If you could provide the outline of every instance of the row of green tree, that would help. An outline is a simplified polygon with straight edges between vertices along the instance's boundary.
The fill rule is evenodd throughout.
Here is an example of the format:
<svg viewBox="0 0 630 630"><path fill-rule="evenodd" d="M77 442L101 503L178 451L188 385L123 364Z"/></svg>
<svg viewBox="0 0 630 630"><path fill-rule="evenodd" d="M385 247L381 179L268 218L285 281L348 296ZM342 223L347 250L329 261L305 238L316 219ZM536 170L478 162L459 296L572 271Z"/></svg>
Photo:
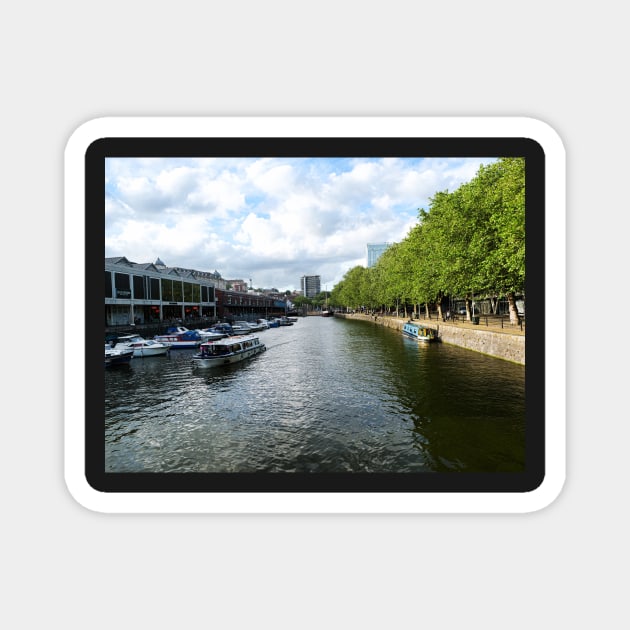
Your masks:
<svg viewBox="0 0 630 630"><path fill-rule="evenodd" d="M401 242L391 245L371 268L359 266L350 269L331 292L330 304L336 308L397 310L424 306L427 312L435 306L442 318L442 303L448 298L465 299L469 319L471 299L483 297L507 299L511 321L519 321L515 296L524 292L525 280L525 166L523 158L504 158L479 169L474 179L452 192L438 192L430 200L429 210L419 209L419 221Z"/></svg>
<svg viewBox="0 0 630 630"><path fill-rule="evenodd" d="M293 304L297 309L306 306L308 310L320 310L327 305L331 294L332 293L324 291L311 298L303 296L297 296L292 300Z"/></svg>

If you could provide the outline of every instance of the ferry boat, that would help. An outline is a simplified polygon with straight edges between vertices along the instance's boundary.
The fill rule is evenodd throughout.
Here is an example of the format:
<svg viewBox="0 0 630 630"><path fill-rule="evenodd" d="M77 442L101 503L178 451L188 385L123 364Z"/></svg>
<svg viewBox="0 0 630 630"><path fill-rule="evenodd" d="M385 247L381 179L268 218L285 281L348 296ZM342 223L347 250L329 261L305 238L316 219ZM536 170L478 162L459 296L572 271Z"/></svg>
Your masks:
<svg viewBox="0 0 630 630"><path fill-rule="evenodd" d="M258 335L241 335L227 338L212 342L202 343L198 353L194 354L192 358L193 367L206 368L210 368L238 362L264 351L267 347L259 341Z"/></svg>
<svg viewBox="0 0 630 630"><path fill-rule="evenodd" d="M404 324L402 331L404 335L418 341L427 342L433 342L437 337L436 330L422 326L421 325L410 321Z"/></svg>

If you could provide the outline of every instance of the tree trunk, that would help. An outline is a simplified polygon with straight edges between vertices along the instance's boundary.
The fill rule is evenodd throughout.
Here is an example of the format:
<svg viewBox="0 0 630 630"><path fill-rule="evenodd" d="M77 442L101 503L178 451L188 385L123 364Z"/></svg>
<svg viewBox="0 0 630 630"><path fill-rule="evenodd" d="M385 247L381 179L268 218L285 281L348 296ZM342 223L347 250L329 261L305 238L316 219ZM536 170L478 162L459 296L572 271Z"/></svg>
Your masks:
<svg viewBox="0 0 630 630"><path fill-rule="evenodd" d="M507 293L507 298L509 307L510 323L514 325L518 325L520 323L520 319L518 313L515 296L513 292Z"/></svg>

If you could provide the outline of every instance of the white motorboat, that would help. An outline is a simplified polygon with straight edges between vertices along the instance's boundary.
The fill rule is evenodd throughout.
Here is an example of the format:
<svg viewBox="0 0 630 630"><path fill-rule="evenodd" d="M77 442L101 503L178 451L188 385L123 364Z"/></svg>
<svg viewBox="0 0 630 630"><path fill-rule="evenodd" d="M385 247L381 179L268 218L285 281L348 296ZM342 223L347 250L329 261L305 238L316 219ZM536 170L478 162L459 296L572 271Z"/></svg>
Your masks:
<svg viewBox="0 0 630 630"><path fill-rule="evenodd" d="M227 337L229 333L225 331L221 331L211 327L204 329L197 329L196 331L200 336L203 342L213 341L221 339Z"/></svg>
<svg viewBox="0 0 630 630"><path fill-rule="evenodd" d="M264 351L267 347L260 342L259 338L255 335L241 335L201 344L199 353L192 356L193 367L204 368L210 368L235 363L256 355Z"/></svg>
<svg viewBox="0 0 630 630"><path fill-rule="evenodd" d="M258 322L244 322L249 328L249 332L258 332L263 330L264 326Z"/></svg>
<svg viewBox="0 0 630 630"><path fill-rule="evenodd" d="M248 334L252 332L252 330L247 321L235 321L232 326L233 333L237 335Z"/></svg>
<svg viewBox="0 0 630 630"><path fill-rule="evenodd" d="M136 335L119 336L114 349L124 349L132 348L134 357L165 356L170 352L171 345L168 343L160 342L153 340L148 340L136 334Z"/></svg>
<svg viewBox="0 0 630 630"><path fill-rule="evenodd" d="M133 349L118 349L112 348L109 344L105 344L105 348L104 363L105 367L112 367L120 365L128 365L133 355Z"/></svg>

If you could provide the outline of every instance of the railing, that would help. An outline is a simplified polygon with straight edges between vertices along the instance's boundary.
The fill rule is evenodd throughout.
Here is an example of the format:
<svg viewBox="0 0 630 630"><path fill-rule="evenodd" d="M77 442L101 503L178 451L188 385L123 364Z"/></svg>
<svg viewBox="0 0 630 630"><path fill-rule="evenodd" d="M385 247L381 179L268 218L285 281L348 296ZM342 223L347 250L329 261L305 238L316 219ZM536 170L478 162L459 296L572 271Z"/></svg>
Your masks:
<svg viewBox="0 0 630 630"><path fill-rule="evenodd" d="M441 321L446 323L450 322L459 325L478 325L490 328L501 329L508 331L513 331L518 330L524 333L525 327L525 317L519 316L517 323L511 323L509 315L478 314L473 316L471 320L467 320L466 315L456 314L451 314L448 318L444 314ZM413 318L427 320L440 321L437 311L432 311L427 318L426 313L421 313L420 316L416 315Z"/></svg>

